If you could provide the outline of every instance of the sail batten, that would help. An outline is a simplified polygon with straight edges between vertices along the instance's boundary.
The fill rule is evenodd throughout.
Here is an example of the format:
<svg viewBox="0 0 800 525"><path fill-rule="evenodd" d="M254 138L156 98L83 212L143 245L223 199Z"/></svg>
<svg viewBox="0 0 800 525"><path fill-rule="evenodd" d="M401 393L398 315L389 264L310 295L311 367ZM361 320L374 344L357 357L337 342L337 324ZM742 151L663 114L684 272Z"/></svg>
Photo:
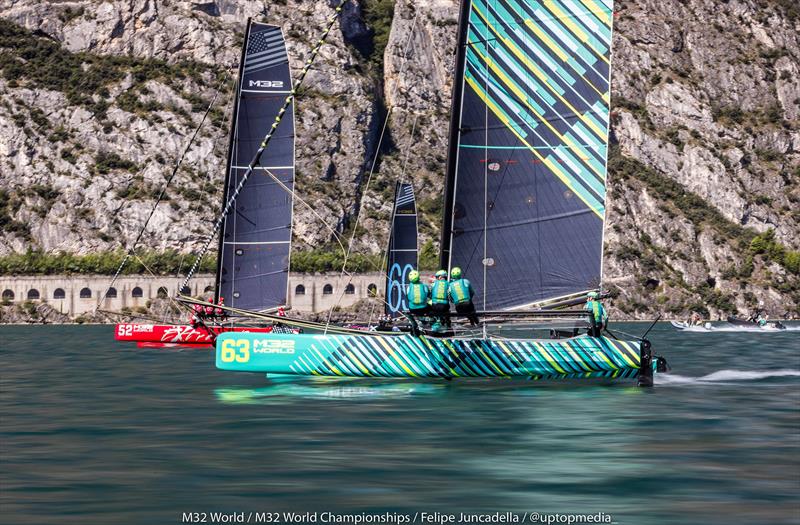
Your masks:
<svg viewBox="0 0 800 525"><path fill-rule="evenodd" d="M408 282L408 275L410 271L417 269L418 257L418 228L415 197L412 184L398 182L396 185L387 256L387 269L385 295L386 299L385 308L385 315L392 317L400 316L400 312L408 310L405 292Z"/></svg>
<svg viewBox="0 0 800 525"><path fill-rule="evenodd" d="M588 0L466 0L462 8L455 86L462 85L458 107L454 101L441 262L448 267L460 266L476 288L477 307L489 310L517 308L598 288L601 278L610 92L611 3Z"/></svg>
<svg viewBox="0 0 800 525"><path fill-rule="evenodd" d="M226 217L221 231L217 288L219 297L224 297L226 304L242 309L263 310L286 304L292 219L292 198L281 185L292 189L294 182L294 107L290 105L280 121L275 121L292 86L285 42L280 26L248 22L236 94L235 114L227 170L225 200L237 186L241 178L251 169L249 164L262 143L265 130L272 129L269 147L263 152L259 166L252 166L252 174L237 197L234 210Z"/></svg>

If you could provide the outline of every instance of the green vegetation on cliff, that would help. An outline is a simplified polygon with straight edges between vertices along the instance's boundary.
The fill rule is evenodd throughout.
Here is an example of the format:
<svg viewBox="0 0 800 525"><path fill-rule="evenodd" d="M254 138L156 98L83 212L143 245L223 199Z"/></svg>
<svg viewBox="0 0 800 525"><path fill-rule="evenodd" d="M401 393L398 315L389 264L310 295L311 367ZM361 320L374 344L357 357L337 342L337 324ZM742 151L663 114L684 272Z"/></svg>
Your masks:
<svg viewBox="0 0 800 525"><path fill-rule="evenodd" d="M56 253L47 253L31 250L23 253L0 256L0 275L26 275L37 274L52 275L75 274L92 274L113 275L126 255L122 250L97 252L85 255L77 255L60 252ZM186 272L194 261L194 256L180 253L175 250L141 252L130 258L122 270L122 274L141 274L152 273L158 275L179 275ZM216 272L216 253L204 257L199 269L200 272Z"/></svg>
<svg viewBox="0 0 800 525"><path fill-rule="evenodd" d="M97 118L104 120L109 106L109 86L130 76L131 85L117 100L119 106L132 112L150 112L165 108L153 107L154 102L140 102L139 95L149 95L143 84L152 80L158 80L182 92L182 82L188 79L201 86L206 86L208 75L215 76L216 72L212 67L198 62L184 61L173 64L160 60L135 58L130 56L96 55L84 52L74 53L62 48L59 42L45 36L40 36L5 19L0 19L0 71L10 87L25 85L34 88L53 90L64 93L69 104L82 106L93 112Z"/></svg>

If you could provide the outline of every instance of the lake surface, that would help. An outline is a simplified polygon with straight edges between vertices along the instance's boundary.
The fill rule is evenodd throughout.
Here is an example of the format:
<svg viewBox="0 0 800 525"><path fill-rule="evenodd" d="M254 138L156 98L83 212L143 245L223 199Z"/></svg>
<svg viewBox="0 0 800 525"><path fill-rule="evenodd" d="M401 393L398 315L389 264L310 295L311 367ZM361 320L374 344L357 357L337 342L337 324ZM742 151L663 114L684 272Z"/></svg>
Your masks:
<svg viewBox="0 0 800 525"><path fill-rule="evenodd" d="M629 382L616 385L492 380L421 381L409 380L268 380L263 376L216 371L212 351L139 349L114 342L112 326L0 326L0 523L181 524L183 512L395 512L402 513L433 512L604 513L620 524L800 524L800 333L680 333L662 323L650 334L656 351L668 359L673 372L657 376L655 389L638 389ZM641 334L646 325L616 325L620 329Z"/></svg>

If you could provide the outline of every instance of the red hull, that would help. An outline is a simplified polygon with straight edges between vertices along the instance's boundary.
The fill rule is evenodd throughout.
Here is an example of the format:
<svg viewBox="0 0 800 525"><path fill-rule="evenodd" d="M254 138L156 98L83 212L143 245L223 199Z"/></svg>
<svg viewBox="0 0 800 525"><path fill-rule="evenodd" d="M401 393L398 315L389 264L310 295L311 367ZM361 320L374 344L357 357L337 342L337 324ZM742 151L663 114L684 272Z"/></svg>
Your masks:
<svg viewBox="0 0 800 525"><path fill-rule="evenodd" d="M209 348L213 346L213 341L211 333L203 327L193 328L188 325L168 325L121 323L115 326L115 339L119 341L138 343L139 347L153 348L182 347ZM225 332L243 332L266 333L272 332L272 327L255 328L247 327L210 327L211 332L215 335Z"/></svg>

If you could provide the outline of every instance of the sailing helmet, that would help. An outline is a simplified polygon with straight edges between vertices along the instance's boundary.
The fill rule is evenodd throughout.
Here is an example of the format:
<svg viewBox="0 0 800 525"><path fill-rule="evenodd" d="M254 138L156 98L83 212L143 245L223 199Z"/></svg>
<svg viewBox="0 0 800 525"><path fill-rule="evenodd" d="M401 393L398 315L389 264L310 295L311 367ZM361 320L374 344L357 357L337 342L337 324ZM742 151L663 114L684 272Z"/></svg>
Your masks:
<svg viewBox="0 0 800 525"><path fill-rule="evenodd" d="M458 267L453 267L450 272L451 279L457 279L461 278L462 274L462 270Z"/></svg>
<svg viewBox="0 0 800 525"><path fill-rule="evenodd" d="M588 298L595 299L598 297L598 293L594 291L592 291L587 294L587 296Z"/></svg>
<svg viewBox="0 0 800 525"><path fill-rule="evenodd" d="M440 270L436 272L435 277L438 279L442 278L445 279L447 278L447 272L444 270Z"/></svg>
<svg viewBox="0 0 800 525"><path fill-rule="evenodd" d="M408 278L409 278L409 282L414 283L418 283L419 281L420 276L419 272L415 270L411 270L409 273Z"/></svg>

